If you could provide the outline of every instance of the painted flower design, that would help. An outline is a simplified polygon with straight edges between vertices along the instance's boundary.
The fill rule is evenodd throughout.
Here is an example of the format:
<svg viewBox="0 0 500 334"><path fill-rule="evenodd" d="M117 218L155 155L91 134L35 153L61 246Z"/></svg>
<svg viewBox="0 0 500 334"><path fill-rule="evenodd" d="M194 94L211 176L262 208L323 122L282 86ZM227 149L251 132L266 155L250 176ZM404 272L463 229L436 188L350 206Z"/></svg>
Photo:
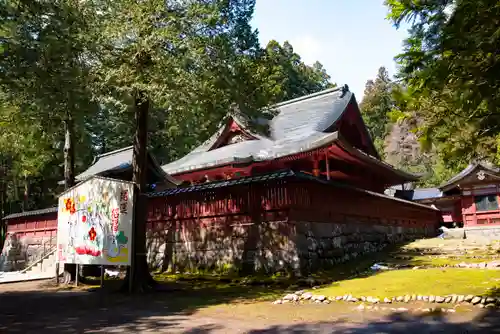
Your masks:
<svg viewBox="0 0 500 334"><path fill-rule="evenodd" d="M82 221L84 224L87 220L87 216L83 215L81 221L82 219Z"/></svg>
<svg viewBox="0 0 500 334"><path fill-rule="evenodd" d="M75 204L72 199L73 198L68 198L64 200L64 204L66 211L68 211L71 213L69 214L74 214L76 211Z"/></svg>
<svg viewBox="0 0 500 334"><path fill-rule="evenodd" d="M95 241L97 234L93 226L89 231L88 234L91 241Z"/></svg>
<svg viewBox="0 0 500 334"><path fill-rule="evenodd" d="M68 198L64 199L64 204L67 211L70 211L72 206L72 200L71 198Z"/></svg>

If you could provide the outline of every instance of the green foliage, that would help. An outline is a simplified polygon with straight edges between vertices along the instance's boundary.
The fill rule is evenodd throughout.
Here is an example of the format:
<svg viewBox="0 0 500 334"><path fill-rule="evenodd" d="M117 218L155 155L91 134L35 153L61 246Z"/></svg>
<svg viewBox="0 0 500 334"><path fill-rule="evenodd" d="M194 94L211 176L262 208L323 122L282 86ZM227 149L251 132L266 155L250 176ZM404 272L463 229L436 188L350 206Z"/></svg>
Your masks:
<svg viewBox="0 0 500 334"><path fill-rule="evenodd" d="M284 42L282 46L276 40L271 40L267 45L260 63L260 79L268 95L268 102L276 103L306 95L326 89L335 87L336 85L330 81L330 77L326 72L321 63L316 62L311 66L304 64L299 55L295 53L292 46L289 42Z"/></svg>
<svg viewBox="0 0 500 334"><path fill-rule="evenodd" d="M1 198L7 212L53 205L56 195L62 189L56 184L63 179L63 148L65 140L64 122L70 115L74 121L75 167L77 173L87 168L95 155L131 145L133 141L135 101L138 92L145 93L150 104L148 136L149 146L162 164L179 158L210 136L228 111L242 113L251 118L260 116L262 108L270 104L311 93L334 86L320 63L308 66L302 62L289 43L280 44L272 40L265 49L259 45L257 32L250 27L255 0L166 1L98 0L85 1L63 0L15 0L0 2L0 53L0 164L7 172L2 178ZM28 190L28 203L24 203L23 193Z"/></svg>
<svg viewBox="0 0 500 334"><path fill-rule="evenodd" d="M394 107L392 92L394 85L389 76L387 70L383 67L381 67L378 72L377 76L374 81L370 80L366 83L363 101L361 102L360 107L364 121L375 143L383 141L387 135L389 130L389 113Z"/></svg>
<svg viewBox="0 0 500 334"><path fill-rule="evenodd" d="M418 108L418 115L424 122L421 129L426 140L436 145L446 164L453 167L476 158L498 161L497 139L500 128L500 79L498 72L500 65L500 57L497 52L500 39L499 21L500 13L500 3L495 0L464 0L460 1L444 0L419 1L407 0L392 0L386 1L389 11L388 18L397 26L406 21L411 25L409 38L406 40L403 52L396 58L401 66L400 76L408 86L412 87L416 99L423 102L426 107Z"/></svg>
<svg viewBox="0 0 500 334"><path fill-rule="evenodd" d="M76 1L4 1L0 3L0 28L2 35L0 42L0 86L1 96L0 115L2 131L0 135L0 151L4 157L2 164L8 168L7 183L7 196L13 203L20 202L19 188L23 188L24 195L31 195L24 200L23 209L51 205L55 200L54 195L57 191L57 181L61 180L62 149L64 145L64 122L71 116L77 124L78 130L71 132L77 147L81 149L76 165L80 167L85 166L92 160L93 151L88 146L90 139L84 127L87 118L97 110L97 105L93 102L89 84L89 63L87 57L91 43L88 32L89 26L88 13ZM73 169L75 164L72 160L68 168ZM16 206L9 211L16 210Z"/></svg>

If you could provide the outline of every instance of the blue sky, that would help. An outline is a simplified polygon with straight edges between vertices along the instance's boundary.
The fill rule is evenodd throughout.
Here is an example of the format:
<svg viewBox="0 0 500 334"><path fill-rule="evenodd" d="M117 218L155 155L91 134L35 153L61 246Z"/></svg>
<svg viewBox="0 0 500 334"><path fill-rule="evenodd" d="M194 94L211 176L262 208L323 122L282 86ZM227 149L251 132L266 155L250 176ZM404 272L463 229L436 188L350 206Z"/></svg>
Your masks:
<svg viewBox="0 0 500 334"><path fill-rule="evenodd" d="M355 93L359 102L362 98L365 84L367 80L376 76L377 71L380 66L385 66L391 75L395 74L396 67L393 59L401 50L403 41L406 36L406 29L401 28L397 30L390 22L385 19L387 10L383 4L383 0L257 0L253 22L254 27L259 30L260 41L264 46L269 40L274 39L282 43L288 39L296 51L308 65L317 60L323 64L333 81L339 85L348 84L351 91Z"/></svg>

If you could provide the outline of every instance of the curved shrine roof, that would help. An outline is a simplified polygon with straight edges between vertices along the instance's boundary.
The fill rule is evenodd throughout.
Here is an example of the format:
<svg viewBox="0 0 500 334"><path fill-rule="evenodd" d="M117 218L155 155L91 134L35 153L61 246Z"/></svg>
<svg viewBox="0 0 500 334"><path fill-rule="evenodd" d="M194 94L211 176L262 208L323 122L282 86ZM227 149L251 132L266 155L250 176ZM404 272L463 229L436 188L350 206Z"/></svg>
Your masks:
<svg viewBox="0 0 500 334"><path fill-rule="evenodd" d="M284 102L269 108L277 114L270 121L258 120L262 123L267 122L268 128L268 135L258 134L251 131L247 125L248 121L239 116L231 116L230 119L246 131L249 131L254 139L214 148L215 143L226 132L230 122L222 125L217 132L206 141L182 158L162 166L165 172L172 175L211 168L232 163L255 162L271 160L313 150L341 141L343 147L349 147L349 154L354 154L357 158L376 164L397 174L404 179L413 180L418 179L413 175L398 171L371 154L377 154L374 149L367 153L351 146L337 131L336 126L346 112L350 104L357 104L353 93L345 86L343 87L330 89L303 97ZM366 132L366 128L362 129Z"/></svg>

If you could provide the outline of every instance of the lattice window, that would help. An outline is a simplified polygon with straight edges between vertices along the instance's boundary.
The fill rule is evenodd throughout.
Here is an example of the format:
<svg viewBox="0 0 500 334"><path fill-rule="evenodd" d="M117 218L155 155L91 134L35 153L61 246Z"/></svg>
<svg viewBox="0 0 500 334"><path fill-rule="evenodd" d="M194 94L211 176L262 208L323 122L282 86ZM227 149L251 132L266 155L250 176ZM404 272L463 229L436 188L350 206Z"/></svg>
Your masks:
<svg viewBox="0 0 500 334"><path fill-rule="evenodd" d="M498 210L499 206L498 205L497 195L483 195L481 196L476 196L474 197L476 209L476 211L480 212L481 211L489 211Z"/></svg>

